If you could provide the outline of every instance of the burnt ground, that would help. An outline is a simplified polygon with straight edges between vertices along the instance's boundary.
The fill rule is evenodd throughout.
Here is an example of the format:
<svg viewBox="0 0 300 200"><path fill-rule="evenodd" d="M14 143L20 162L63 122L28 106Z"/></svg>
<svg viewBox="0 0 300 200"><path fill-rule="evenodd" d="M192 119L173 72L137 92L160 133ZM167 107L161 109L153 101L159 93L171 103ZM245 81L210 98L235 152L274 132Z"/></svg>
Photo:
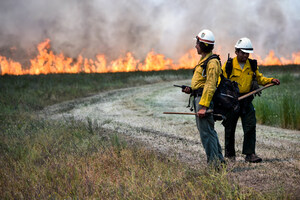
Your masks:
<svg viewBox="0 0 300 200"><path fill-rule="evenodd" d="M70 119L87 121L88 118L93 121L98 126L118 133L144 144L148 148L155 150L170 156L175 156L182 161L199 168L206 167L206 157L195 122L194 116L188 115L166 115L162 113L165 111L180 112L190 112L187 106L188 95L182 93L180 88L173 87L173 84L188 84L190 81L179 81L175 82L167 82L138 87L109 91L90 97L62 103L48 107L41 114L42 117L55 120L66 120ZM236 135L236 142L237 158L235 162L228 160L228 176L233 180L243 186L247 186L259 191L275 191L280 192L281 189L288 191L300 198L300 131L284 129L261 125L257 125L257 136L256 151L259 156L263 158L263 162L255 164L245 162L244 157L241 153L243 138L243 134L240 121L237 126ZM217 121L215 125L222 148L224 145L224 131L221 122Z"/></svg>

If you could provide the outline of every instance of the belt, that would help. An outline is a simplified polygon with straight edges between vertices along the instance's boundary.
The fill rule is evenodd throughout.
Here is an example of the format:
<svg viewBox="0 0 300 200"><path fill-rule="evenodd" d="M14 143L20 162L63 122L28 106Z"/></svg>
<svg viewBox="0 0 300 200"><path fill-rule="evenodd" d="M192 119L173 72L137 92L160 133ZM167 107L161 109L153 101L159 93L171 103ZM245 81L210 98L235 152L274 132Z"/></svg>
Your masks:
<svg viewBox="0 0 300 200"><path fill-rule="evenodd" d="M193 111L193 104L191 107L190 104L191 98L192 96L197 97L202 96L203 90L203 88L199 88L195 90L192 90L192 91L189 98L188 102L188 106L186 107L190 107L190 110Z"/></svg>
<svg viewBox="0 0 300 200"><path fill-rule="evenodd" d="M202 96L203 90L203 88L199 88L195 90L192 90L192 91L191 95L196 97L201 96Z"/></svg>

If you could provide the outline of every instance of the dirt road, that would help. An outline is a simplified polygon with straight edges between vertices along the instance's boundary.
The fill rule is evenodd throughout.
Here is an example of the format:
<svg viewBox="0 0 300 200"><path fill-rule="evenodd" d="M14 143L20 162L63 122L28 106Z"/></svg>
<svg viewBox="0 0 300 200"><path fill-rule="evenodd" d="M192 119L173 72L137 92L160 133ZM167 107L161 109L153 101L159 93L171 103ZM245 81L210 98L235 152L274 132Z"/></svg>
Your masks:
<svg viewBox="0 0 300 200"><path fill-rule="evenodd" d="M187 106L188 95L182 93L180 88L173 87L174 82L161 83L138 87L111 91L99 94L88 98L80 99L56 105L46 108L43 112L48 118L60 120L70 118L87 121L87 117L92 120L102 127L125 135L142 142L148 147L169 155L175 155L181 160L197 167L206 167L206 156L200 141L200 137L195 124L194 116L172 115L164 115L163 111L186 112L190 112ZM255 188L256 190L263 191L279 187L294 193L296 196L300 196L300 131L283 129L260 125L257 125L257 141L256 150L257 154L263 158L263 162L258 164L253 164L245 163L244 157L241 153L243 139L243 135L240 122L237 127L236 136L236 140L237 158L236 162L228 162L229 176L240 184ZM215 127L219 135L221 146L224 146L224 132L221 123L217 122ZM177 81L176 84L189 84L189 81Z"/></svg>

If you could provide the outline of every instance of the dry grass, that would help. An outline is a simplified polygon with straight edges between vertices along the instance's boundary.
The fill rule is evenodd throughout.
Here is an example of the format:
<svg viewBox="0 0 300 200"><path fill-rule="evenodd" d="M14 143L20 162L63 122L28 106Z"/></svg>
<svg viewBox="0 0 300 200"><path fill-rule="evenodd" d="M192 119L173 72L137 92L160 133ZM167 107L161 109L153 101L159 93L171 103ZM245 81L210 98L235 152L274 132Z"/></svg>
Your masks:
<svg viewBox="0 0 300 200"><path fill-rule="evenodd" d="M273 197L273 193L263 194L246 187L240 187L230 181L228 174L225 169L218 172L212 169L195 169L177 160L143 148L141 144L135 144L129 143L112 132L98 127L93 122L81 123L71 121L67 124L42 122L28 116L20 120L18 125L8 120L1 135L0 180L0 199L65 199L69 198L88 199L197 199L266 199ZM284 198L286 194L275 195Z"/></svg>

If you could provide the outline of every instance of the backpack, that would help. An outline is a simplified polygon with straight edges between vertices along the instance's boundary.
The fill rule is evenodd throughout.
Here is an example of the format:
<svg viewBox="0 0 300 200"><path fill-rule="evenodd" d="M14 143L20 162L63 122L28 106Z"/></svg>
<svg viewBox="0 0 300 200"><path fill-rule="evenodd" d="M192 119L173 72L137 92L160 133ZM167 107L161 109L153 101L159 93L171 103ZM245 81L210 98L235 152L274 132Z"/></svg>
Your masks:
<svg viewBox="0 0 300 200"><path fill-rule="evenodd" d="M240 107L238 99L239 95L239 90L237 82L233 81L230 80L224 77L223 72L220 76L221 80L215 92L212 100L214 105L213 110L214 110L214 114L220 114L224 117L222 118L215 118L215 120L222 120L227 113L232 110L236 113L240 111Z"/></svg>
<svg viewBox="0 0 300 200"><path fill-rule="evenodd" d="M225 116L227 112L231 110L232 109L236 112L240 111L239 110L239 104L238 100L239 94L239 89L237 83L226 78L225 78L223 74L220 75L221 80L219 85L218 85L216 90L212 99L214 107L213 106L214 114L218 114L213 116L215 120L223 120L223 117L215 117L219 115ZM212 59L218 59L220 63L220 66L222 66L220 60L219 55L213 54L200 66L203 68L202 76L206 76L206 69L208 62ZM193 71L194 74L195 68L200 65L196 65Z"/></svg>

